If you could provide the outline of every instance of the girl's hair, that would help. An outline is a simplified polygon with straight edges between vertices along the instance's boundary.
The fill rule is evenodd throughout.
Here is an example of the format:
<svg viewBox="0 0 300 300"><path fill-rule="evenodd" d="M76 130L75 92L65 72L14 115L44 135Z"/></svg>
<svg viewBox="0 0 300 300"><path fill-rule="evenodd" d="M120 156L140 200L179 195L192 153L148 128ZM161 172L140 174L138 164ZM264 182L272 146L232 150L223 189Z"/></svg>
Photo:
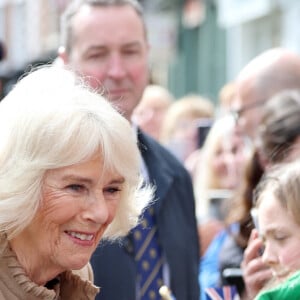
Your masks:
<svg viewBox="0 0 300 300"><path fill-rule="evenodd" d="M270 193L270 191L279 202L283 208L287 210L293 215L296 222L300 225L300 160L298 160L293 162L281 164L278 165L269 170L263 177L261 181L255 190L254 197L257 208L264 200L268 201L268 199L264 196L266 192Z"/></svg>

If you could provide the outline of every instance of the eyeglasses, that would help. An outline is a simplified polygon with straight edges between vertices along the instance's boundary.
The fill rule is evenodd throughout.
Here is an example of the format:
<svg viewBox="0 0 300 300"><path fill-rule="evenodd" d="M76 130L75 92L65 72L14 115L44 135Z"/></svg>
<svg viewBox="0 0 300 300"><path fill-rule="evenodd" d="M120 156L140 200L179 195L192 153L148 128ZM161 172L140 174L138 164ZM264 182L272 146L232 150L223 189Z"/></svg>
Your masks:
<svg viewBox="0 0 300 300"><path fill-rule="evenodd" d="M259 106L262 106L265 102L265 100L259 100L244 106L244 107L241 108L236 110L231 110L231 114L232 114L236 123L237 123L242 114L249 110Z"/></svg>

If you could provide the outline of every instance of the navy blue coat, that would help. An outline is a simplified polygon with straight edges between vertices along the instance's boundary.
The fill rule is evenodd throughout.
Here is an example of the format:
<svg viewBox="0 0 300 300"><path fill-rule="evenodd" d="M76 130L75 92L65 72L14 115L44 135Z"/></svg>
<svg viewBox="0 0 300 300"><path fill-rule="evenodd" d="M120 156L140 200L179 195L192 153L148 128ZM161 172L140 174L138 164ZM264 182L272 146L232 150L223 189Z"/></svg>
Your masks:
<svg viewBox="0 0 300 300"><path fill-rule="evenodd" d="M166 257L170 270L171 289L177 300L199 300L198 268L199 264L199 247L197 229L195 214L195 206L191 179L188 173L182 165L177 159L158 143L148 136L143 133L139 132L138 136L140 149L148 170L150 182L156 186L154 207L157 215L157 224L162 247ZM133 247L131 233L125 238L123 243L111 243L101 244L92 256L91 262L94 272L95 280L95 284L101 287L100 293L96 299L101 300L135 300L136 285L135 281L136 277L136 267L134 259Z"/></svg>

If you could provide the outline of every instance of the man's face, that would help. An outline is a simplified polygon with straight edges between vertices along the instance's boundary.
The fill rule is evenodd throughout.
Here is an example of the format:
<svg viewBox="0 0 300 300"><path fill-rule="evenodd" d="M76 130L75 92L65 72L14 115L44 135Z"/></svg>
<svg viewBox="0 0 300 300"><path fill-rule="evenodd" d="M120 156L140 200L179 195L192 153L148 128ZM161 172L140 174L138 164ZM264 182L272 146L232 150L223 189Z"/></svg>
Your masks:
<svg viewBox="0 0 300 300"><path fill-rule="evenodd" d="M148 82L148 44L146 40L144 26L141 19L131 6L92 7L88 6L83 6L79 12L72 19L73 37L70 53L61 55L65 64L67 64L78 73L84 76L91 87L97 89L107 97L125 117L129 120L133 110L141 99L144 89Z"/></svg>
<svg viewBox="0 0 300 300"><path fill-rule="evenodd" d="M249 78L237 82L237 96L233 102L233 109L236 113L237 129L238 133L240 133L249 137L253 140L262 116L261 112L264 101L257 92L255 85L254 80Z"/></svg>

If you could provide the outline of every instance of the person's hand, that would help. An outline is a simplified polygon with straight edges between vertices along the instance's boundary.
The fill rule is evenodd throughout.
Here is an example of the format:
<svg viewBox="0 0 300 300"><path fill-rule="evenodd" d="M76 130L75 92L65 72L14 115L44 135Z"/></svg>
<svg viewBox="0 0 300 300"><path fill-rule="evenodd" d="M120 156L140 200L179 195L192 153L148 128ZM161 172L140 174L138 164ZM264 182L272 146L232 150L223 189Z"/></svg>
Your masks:
<svg viewBox="0 0 300 300"><path fill-rule="evenodd" d="M271 278L272 274L271 270L262 260L261 254L261 250L263 246L262 242L258 235L258 231L255 229L253 229L250 236L247 248L245 250L243 260L241 264L241 267L243 271L243 276L247 295L247 299L254 299L255 297L268 280Z"/></svg>

